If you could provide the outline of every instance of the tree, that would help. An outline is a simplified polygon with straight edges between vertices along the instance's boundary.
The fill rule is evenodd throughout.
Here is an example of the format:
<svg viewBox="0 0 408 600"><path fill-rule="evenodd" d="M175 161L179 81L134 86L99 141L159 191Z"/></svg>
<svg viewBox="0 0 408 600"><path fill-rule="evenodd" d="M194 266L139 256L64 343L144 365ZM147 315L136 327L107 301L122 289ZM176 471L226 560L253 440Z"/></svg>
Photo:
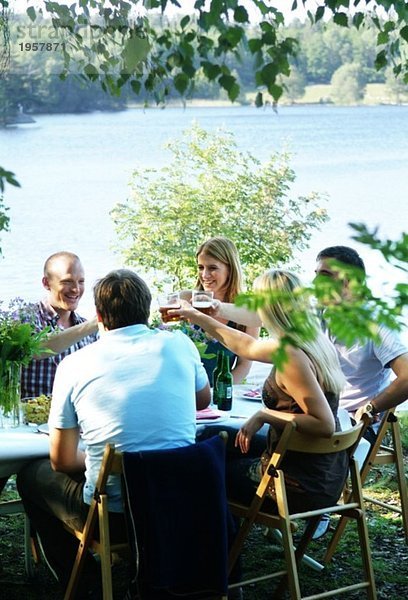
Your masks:
<svg viewBox="0 0 408 600"><path fill-rule="evenodd" d="M282 82L284 86L284 93L283 97L289 99L293 103L298 99L303 97L305 93L305 89L306 83L305 78L302 72L295 66L292 66L290 76L287 78L283 78Z"/></svg>
<svg viewBox="0 0 408 600"><path fill-rule="evenodd" d="M333 73L341 64L341 60L338 53L333 52L324 35L325 27L321 22L314 26L306 26L300 33L299 45L301 50L299 54L304 53L306 65L305 66L309 81L313 83L328 83Z"/></svg>
<svg viewBox="0 0 408 600"><path fill-rule="evenodd" d="M195 253L200 243L215 235L223 235L233 240L238 247L249 284L257 274L272 266L290 261L295 251L306 246L313 230L327 219L326 211L318 206L319 196L315 194L293 200L288 197L289 188L295 177L288 163L289 157L285 154L275 154L263 165L250 154L238 151L231 133L221 132L211 134L195 125L191 130L184 132L183 139L168 144L172 155L172 162L161 170L137 171L133 174L133 197L124 204L117 205L112 214L122 245L122 251L127 264L163 272L173 278L178 287L192 286L196 275Z"/></svg>
<svg viewBox="0 0 408 600"><path fill-rule="evenodd" d="M395 77L395 76L391 67L387 67L385 77L386 89L390 97L395 103L400 104L407 101L408 97L408 84L404 84L400 77Z"/></svg>
<svg viewBox="0 0 408 600"><path fill-rule="evenodd" d="M364 97L364 93L366 81L364 75L361 65L353 63L343 65L336 70L331 80L333 100L339 104L355 104L361 101Z"/></svg>

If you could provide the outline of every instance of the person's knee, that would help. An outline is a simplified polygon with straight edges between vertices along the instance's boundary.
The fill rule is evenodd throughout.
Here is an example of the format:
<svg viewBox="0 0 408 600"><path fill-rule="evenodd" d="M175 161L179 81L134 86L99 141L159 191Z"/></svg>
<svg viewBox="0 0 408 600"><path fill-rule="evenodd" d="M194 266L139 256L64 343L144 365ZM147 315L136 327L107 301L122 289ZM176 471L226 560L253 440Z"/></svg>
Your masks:
<svg viewBox="0 0 408 600"><path fill-rule="evenodd" d="M29 463L22 468L17 475L16 482L18 492L22 498L32 495L38 487L42 488L44 485L44 477L45 471L51 471L51 467L49 459L39 459L41 460L36 460Z"/></svg>

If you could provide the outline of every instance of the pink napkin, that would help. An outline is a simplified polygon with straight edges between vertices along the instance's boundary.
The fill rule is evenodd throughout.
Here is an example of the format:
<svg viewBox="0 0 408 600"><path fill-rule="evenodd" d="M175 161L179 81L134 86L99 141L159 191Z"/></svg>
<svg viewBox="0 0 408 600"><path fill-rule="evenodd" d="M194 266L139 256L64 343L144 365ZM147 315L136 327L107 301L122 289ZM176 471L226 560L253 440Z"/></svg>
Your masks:
<svg viewBox="0 0 408 600"><path fill-rule="evenodd" d="M218 410L210 408L207 408L196 412L196 420L209 419L216 419L220 417L221 417L221 415Z"/></svg>

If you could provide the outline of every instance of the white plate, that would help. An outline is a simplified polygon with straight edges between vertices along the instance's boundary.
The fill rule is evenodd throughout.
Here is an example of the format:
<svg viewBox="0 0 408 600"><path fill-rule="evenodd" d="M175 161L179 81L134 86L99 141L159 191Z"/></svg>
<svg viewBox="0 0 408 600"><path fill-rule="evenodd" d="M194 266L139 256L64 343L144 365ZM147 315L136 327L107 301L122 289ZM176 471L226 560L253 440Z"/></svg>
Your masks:
<svg viewBox="0 0 408 600"><path fill-rule="evenodd" d="M44 423L37 426L37 429L40 433L49 434L49 428L48 423Z"/></svg>
<svg viewBox="0 0 408 600"><path fill-rule="evenodd" d="M261 391L260 389L260 395L256 397L244 395L247 393L253 390L254 390L255 386L253 385L245 384L241 384L239 385L234 385L233 390L233 395L235 398L258 402L262 400Z"/></svg>

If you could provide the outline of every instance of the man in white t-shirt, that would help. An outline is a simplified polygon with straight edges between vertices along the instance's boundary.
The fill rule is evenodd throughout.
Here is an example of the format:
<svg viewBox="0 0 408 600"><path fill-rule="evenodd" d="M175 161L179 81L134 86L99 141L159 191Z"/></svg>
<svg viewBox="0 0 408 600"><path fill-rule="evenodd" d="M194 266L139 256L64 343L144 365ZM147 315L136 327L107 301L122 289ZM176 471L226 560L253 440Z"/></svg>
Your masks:
<svg viewBox="0 0 408 600"><path fill-rule="evenodd" d="M370 413L375 420L379 420L378 414L405 401L408 397L408 350L395 332L380 325L378 332L381 341L375 343L371 339L363 343L355 342L350 348L339 340L330 336L336 348L342 370L346 378L346 385L340 396L339 406L345 409L358 421L364 412ZM345 277L341 280L339 270L336 264L354 268L357 278L364 280L366 272L364 262L354 249L344 246L332 246L324 249L317 255L316 274L341 281L339 293L341 298L348 299L353 296L350 290L350 281ZM329 514L323 516L313 538L317 539L328 531L330 520ZM364 434L371 443L375 442L376 426L375 424Z"/></svg>
<svg viewBox="0 0 408 600"><path fill-rule="evenodd" d="M340 397L340 406L354 415L358 409L365 410L373 415L395 406L405 401L408 397L408 349L402 342L397 334L381 325L378 332L381 341L375 344L371 339L363 343L357 342L349 348L339 340L331 338L338 352L340 362L347 384ZM339 271L336 267L337 262L361 271L362 277L365 277L365 265L361 258L354 249L344 246L333 246L322 250L317 257L316 274L326 276L335 279L339 279ZM341 282L340 295L345 298L349 297L350 292L348 279L344 278Z"/></svg>
<svg viewBox="0 0 408 600"><path fill-rule="evenodd" d="M110 273L96 284L94 293L100 336L98 341L65 358L58 367L54 383L51 411L49 419L50 437L50 460L33 461L19 473L17 484L27 513L39 537L48 562L62 585L66 585L76 553L77 543L63 528L64 521L81 529L86 519L105 445L112 442L120 452L181 447L195 443L197 410L207 407L210 401L209 382L195 345L183 333L153 330L147 326L152 296L145 282L132 271L118 270ZM124 527L119 480L112 479L107 486L111 528L116 532ZM85 450L80 449L80 431ZM91 559L88 566L91 576L93 567Z"/></svg>

